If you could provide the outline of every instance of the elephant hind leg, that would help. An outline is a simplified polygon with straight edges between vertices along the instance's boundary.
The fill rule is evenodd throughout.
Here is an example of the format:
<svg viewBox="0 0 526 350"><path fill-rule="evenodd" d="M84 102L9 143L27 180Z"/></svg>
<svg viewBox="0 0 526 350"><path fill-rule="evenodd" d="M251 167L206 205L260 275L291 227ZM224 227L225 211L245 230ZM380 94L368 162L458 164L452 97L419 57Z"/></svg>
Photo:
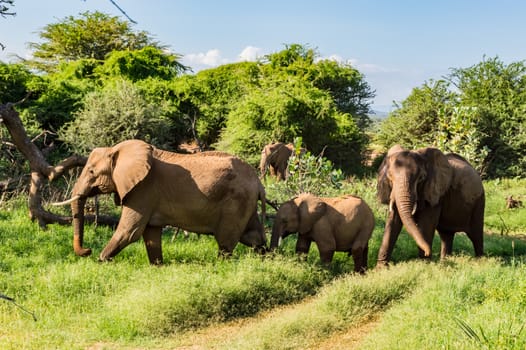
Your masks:
<svg viewBox="0 0 526 350"><path fill-rule="evenodd" d="M352 255L354 264L354 272L361 273L359 274L363 274L366 272L368 264L368 243L366 243L365 246L359 245L353 245L353 246L350 253Z"/></svg>
<svg viewBox="0 0 526 350"><path fill-rule="evenodd" d="M441 259L444 259L447 255L451 255L452 253L454 236L455 232L445 231L439 231L439 233L441 240L441 250L440 255Z"/></svg>
<svg viewBox="0 0 526 350"><path fill-rule="evenodd" d="M473 245L474 249L474 253L475 257L480 257L484 254L483 241L483 234L482 229L479 230L466 232L466 233L468 237L471 241Z"/></svg>
<svg viewBox="0 0 526 350"><path fill-rule="evenodd" d="M163 263L162 248L161 241L162 227L157 227L147 226L144 231L143 238L146 248L150 264L155 265L160 265Z"/></svg>
<svg viewBox="0 0 526 350"><path fill-rule="evenodd" d="M218 244L219 252L219 257L227 257L231 256L234 249L238 241L233 239L232 237L240 237L242 234L234 234L230 235L229 232L224 232L220 229L215 235L216 240Z"/></svg>
<svg viewBox="0 0 526 350"><path fill-rule="evenodd" d="M319 251L321 263L327 266L331 264L334 254L335 250L327 250L323 251L321 250Z"/></svg>
<svg viewBox="0 0 526 350"><path fill-rule="evenodd" d="M254 248L263 254L266 250L266 237L264 227L261 223L256 212L254 212L249 221L245 230L240 238L240 242L245 245Z"/></svg>
<svg viewBox="0 0 526 350"><path fill-rule="evenodd" d="M472 242L474 249L474 254L477 258L484 254L484 249L483 245L484 237L483 227L484 223L484 211L485 203L483 197L477 204L472 216L471 221L470 229L466 233L468 237Z"/></svg>

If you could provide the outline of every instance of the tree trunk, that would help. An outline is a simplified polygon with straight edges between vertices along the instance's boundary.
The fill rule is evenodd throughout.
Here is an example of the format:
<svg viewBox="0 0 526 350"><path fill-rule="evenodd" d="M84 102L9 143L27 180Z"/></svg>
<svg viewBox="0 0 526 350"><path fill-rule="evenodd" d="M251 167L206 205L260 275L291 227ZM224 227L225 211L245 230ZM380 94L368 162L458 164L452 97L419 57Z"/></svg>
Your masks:
<svg viewBox="0 0 526 350"><path fill-rule="evenodd" d="M45 158L41 150L30 140L20 119L19 114L14 108L17 104L10 103L0 105L0 120L7 128L11 136L13 143L28 161L31 173L28 205L30 220L37 220L40 226L45 228L48 223L72 224L72 217L57 215L45 210L42 205L42 198L41 191L46 181L52 181L60 176L69 169L85 165L87 158L75 155L67 158L55 166L51 166ZM108 217L99 218L99 223L106 224L115 225L118 220ZM86 220L90 221L94 220L94 216L86 216Z"/></svg>

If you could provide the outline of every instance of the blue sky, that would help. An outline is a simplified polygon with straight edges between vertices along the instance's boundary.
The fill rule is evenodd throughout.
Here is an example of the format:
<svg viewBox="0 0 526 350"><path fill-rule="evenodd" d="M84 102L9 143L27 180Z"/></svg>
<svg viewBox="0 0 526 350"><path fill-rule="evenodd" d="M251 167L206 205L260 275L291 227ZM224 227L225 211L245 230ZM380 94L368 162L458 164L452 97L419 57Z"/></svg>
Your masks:
<svg viewBox="0 0 526 350"><path fill-rule="evenodd" d="M255 2L247 0L115 0L138 24L133 29L147 31L163 44L168 45L171 50L184 56L182 62L197 71L226 63L247 60L284 49L285 44L299 43L317 49L322 58L332 58L351 63L364 74L366 80L377 93L372 106L375 110L390 111L393 101L400 102L408 96L412 88L420 86L428 79L438 79L448 74L451 68L464 68L479 63L484 58L497 56L506 63L526 60L526 0L327 0L322 1L300 0L268 0ZM37 33L47 24L57 22L68 16L96 10L117 16L123 16L108 0L15 0L16 17L0 18L0 40L7 48L0 52L0 60L7 62L13 61L13 53L26 58L30 53L26 43L39 41Z"/></svg>

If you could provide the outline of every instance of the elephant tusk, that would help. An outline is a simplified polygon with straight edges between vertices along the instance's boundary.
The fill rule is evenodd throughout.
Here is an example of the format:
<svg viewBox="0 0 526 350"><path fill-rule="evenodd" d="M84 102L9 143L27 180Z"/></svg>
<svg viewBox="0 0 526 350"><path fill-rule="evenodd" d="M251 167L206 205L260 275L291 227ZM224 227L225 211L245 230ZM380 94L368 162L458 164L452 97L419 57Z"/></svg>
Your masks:
<svg viewBox="0 0 526 350"><path fill-rule="evenodd" d="M417 203L415 202L413 206L413 208L411 214L413 217L416 212L417 208Z"/></svg>
<svg viewBox="0 0 526 350"><path fill-rule="evenodd" d="M79 199L80 197L80 195L76 195L71 198L67 200L60 202L51 203L51 205L56 206L62 206L70 204L75 201Z"/></svg>
<svg viewBox="0 0 526 350"><path fill-rule="evenodd" d="M393 212L394 208L394 200L390 200L389 205L389 212Z"/></svg>

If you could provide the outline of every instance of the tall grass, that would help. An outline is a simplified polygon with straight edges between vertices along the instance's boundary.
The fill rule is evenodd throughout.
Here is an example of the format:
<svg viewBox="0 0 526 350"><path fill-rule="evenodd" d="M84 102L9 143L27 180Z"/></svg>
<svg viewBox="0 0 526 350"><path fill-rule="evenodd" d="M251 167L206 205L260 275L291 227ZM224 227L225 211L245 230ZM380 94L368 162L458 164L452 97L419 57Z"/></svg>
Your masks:
<svg viewBox="0 0 526 350"><path fill-rule="evenodd" d="M299 261L294 254L294 237L288 237L278 256L256 257L249 248L238 245L231 259L217 259L217 243L212 237L191 235L188 239L178 237L172 241L172 231L163 235L164 267L149 267L144 245L140 242L128 246L110 263L98 263L97 256L113 233L109 228L87 226L84 243L93 249L94 257L76 258L71 249L72 228L55 225L43 230L29 220L25 200L12 201L0 208L0 293L13 297L18 304L36 313L37 321L8 301L0 300L0 349L38 349L133 348L164 349L193 343L198 335L233 320L247 319L242 325L220 339L207 341L204 348L297 349L318 348L319 342L368 323L372 318L381 320L365 337L358 348L370 349L393 348L465 349L488 348L523 349L526 332L523 328L526 306L525 264L526 244L517 234L526 233L526 216L523 209L503 210L505 191L519 194L524 188L525 180L502 180L504 190L496 180L485 183L487 193L486 228L498 234L486 236L485 245L488 258L472 259L472 244L463 233L456 235L454 246L456 257L438 263L439 241L437 237L433 246L434 256L430 264L417 261L417 247L407 234L401 234L393 254L394 265L384 270L373 270L382 236L386 210L375 199L374 180L355 180L344 183L341 192L360 195L373 207L377 221L370 244L369 261L370 272L365 276L352 275L352 261L345 253L337 253L330 269L321 268L315 244L305 261ZM514 229L501 235L497 229L500 220L496 212ZM282 311L277 306L291 305Z"/></svg>
<svg viewBox="0 0 526 350"><path fill-rule="evenodd" d="M217 347L221 349L304 349L308 347L315 347L316 342L329 336L334 333L357 325L361 322L365 322L375 314L387 308L393 303L409 295L418 284L418 280L428 276L428 267L423 263L403 264L392 270L380 270L372 271L365 277L349 275L336 280L326 285L315 298L291 310L281 314L279 318L272 318L261 324L257 322L253 325L244 329L229 342Z"/></svg>
<svg viewBox="0 0 526 350"><path fill-rule="evenodd" d="M526 234L526 179L498 179L496 180L486 181L484 185L486 192L487 198L485 216L485 228L486 232L503 235ZM524 207L512 209L506 209L506 197L512 194L514 198L522 200Z"/></svg>
<svg viewBox="0 0 526 350"><path fill-rule="evenodd" d="M373 332L369 334L361 345L360 349L406 349L415 348L438 349L526 349L526 335L523 330L526 317L526 281L524 277L526 270L524 265L513 268L501 264L498 260L484 259L476 261L458 258L443 267L429 279L423 280L420 286L411 297L394 306L385 313L382 322Z"/></svg>

